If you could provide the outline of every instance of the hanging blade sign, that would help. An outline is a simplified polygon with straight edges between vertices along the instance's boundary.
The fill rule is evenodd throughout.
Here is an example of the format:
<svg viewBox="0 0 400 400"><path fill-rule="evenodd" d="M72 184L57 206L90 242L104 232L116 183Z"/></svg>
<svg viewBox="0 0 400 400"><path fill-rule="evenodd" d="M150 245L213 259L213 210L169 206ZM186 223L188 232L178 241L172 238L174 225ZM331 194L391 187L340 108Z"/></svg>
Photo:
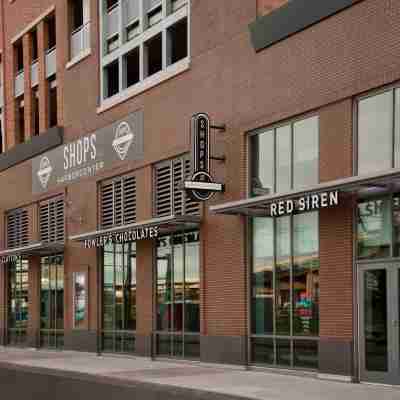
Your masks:
<svg viewBox="0 0 400 400"><path fill-rule="evenodd" d="M193 169L194 169L191 181L184 182L184 187L190 197L197 201L206 201L210 199L215 192L223 192L223 185L218 183L214 183L210 171L210 120L208 115L204 113L200 113L193 116L191 121L192 143L192 157Z"/></svg>

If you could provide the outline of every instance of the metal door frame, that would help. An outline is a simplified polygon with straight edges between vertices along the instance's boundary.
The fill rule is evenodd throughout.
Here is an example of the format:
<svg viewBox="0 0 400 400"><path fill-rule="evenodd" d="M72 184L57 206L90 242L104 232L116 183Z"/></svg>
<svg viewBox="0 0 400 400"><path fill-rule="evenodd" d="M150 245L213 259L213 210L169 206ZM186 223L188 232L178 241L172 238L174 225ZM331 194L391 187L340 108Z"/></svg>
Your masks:
<svg viewBox="0 0 400 400"><path fill-rule="evenodd" d="M388 384L400 384L400 358L399 354L400 348L399 323L399 300L400 290L399 286L400 280L400 264L393 262L381 262L379 263L357 264L358 286L358 315L359 337L359 377L361 382L370 382ZM364 281L364 272L375 270L386 270L386 288L387 314L388 372L368 372L365 368L365 351L364 328L364 298L365 294Z"/></svg>

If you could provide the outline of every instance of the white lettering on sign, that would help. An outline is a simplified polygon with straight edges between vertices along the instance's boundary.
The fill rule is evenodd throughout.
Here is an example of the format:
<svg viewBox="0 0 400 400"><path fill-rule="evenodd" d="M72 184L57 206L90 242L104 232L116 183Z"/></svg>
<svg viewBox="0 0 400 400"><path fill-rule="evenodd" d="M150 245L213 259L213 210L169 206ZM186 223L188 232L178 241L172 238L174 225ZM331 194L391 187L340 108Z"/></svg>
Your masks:
<svg viewBox="0 0 400 400"><path fill-rule="evenodd" d="M147 227L133 230L129 230L124 232L118 233L111 233L102 235L97 237L93 239L86 239L84 243L85 248L93 248L102 247L108 244L122 244L141 240L150 239L154 239L158 237L159 231L159 227Z"/></svg>
<svg viewBox="0 0 400 400"><path fill-rule="evenodd" d="M85 163L90 159L92 161L96 159L97 152L96 145L96 134L94 133L89 136L84 137L75 141L65 145L63 150L64 156L64 170L66 171L69 169L78 167Z"/></svg>
<svg viewBox="0 0 400 400"><path fill-rule="evenodd" d="M338 206L339 204L339 191L334 191L332 192L326 192L304 196L296 200L288 199L290 200L284 200L273 203L270 204L270 213L271 217L275 217L284 215L291 214L296 211L301 212L311 211L329 207Z"/></svg>

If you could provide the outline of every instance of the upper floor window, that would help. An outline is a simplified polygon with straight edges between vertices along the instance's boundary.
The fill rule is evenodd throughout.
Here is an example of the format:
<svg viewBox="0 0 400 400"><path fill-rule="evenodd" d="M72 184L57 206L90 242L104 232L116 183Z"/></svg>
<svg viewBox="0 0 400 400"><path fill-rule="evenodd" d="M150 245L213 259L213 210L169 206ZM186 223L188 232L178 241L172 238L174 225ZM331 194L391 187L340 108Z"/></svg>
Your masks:
<svg viewBox="0 0 400 400"><path fill-rule="evenodd" d="M374 95L362 98L357 101L357 132L358 154L357 173L361 175L400 167L400 88L390 89Z"/></svg>
<svg viewBox="0 0 400 400"><path fill-rule="evenodd" d="M267 129L252 135L250 139L251 179L251 192L253 196L283 192L319 183L319 119L317 115L308 118L296 121L280 126Z"/></svg>
<svg viewBox="0 0 400 400"><path fill-rule="evenodd" d="M87 52L90 48L90 0L69 0L70 32L70 59L72 60L78 57L83 53Z"/></svg>
<svg viewBox="0 0 400 400"><path fill-rule="evenodd" d="M189 5L188 0L169 0L165 1L155 0L100 0L103 18L101 32L102 54L102 87L103 100L123 92L129 88L128 97L156 84L180 72L188 67L189 53L189 29L188 25Z"/></svg>
<svg viewBox="0 0 400 400"><path fill-rule="evenodd" d="M17 74L24 69L23 56L23 47L22 40L19 40L14 46L15 67L15 73Z"/></svg>

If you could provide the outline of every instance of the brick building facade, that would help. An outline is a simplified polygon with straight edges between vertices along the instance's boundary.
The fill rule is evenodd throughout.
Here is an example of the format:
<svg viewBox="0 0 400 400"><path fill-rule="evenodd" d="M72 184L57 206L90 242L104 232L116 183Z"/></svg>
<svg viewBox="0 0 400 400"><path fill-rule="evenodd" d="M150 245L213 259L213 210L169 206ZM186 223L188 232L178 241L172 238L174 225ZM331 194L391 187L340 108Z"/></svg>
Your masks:
<svg viewBox="0 0 400 400"><path fill-rule="evenodd" d="M244 365L303 370L340 379L400 383L398 306L381 299L398 295L397 234L398 141L400 116L399 3L388 0L342 0L327 2L268 0L142 0L16 0L2 2L0 72L2 153L0 157L0 256L0 343L99 352L106 351ZM224 183L225 191L196 204L181 188L191 175L190 117L201 111L208 114L213 125L226 124L226 131L211 130L211 174L216 182ZM319 196L313 211L271 218L270 206L312 195ZM114 235L144 231L156 229L159 237L140 240L113 238L104 247L101 241ZM339 192L338 206L324 209L323 195Z"/></svg>

